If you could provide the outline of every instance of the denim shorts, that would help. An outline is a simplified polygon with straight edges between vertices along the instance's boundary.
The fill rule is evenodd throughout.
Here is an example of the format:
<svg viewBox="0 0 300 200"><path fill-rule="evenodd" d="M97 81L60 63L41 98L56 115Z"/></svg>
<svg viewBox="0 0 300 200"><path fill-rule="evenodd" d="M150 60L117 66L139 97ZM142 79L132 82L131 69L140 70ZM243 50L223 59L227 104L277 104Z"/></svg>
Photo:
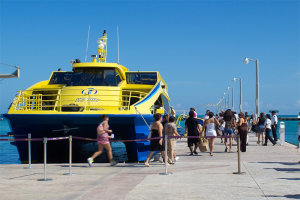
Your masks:
<svg viewBox="0 0 300 200"><path fill-rule="evenodd" d="M233 129L224 129L224 133L225 137L227 135L232 135L234 133Z"/></svg>
<svg viewBox="0 0 300 200"><path fill-rule="evenodd" d="M262 125L259 125L258 131L259 133L264 132L264 127L266 126Z"/></svg>

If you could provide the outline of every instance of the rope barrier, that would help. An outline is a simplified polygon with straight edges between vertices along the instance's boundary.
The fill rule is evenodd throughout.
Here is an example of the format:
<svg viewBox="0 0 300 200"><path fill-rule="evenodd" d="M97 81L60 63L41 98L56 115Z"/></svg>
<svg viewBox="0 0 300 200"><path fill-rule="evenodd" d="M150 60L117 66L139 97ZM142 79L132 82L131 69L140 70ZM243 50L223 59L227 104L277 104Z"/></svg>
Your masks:
<svg viewBox="0 0 300 200"><path fill-rule="evenodd" d="M28 139L30 138L20 138L16 139L0 139L0 141L43 141L43 138L34 138ZM54 138L47 138L47 141L60 140L65 140L70 138L68 137L56 137Z"/></svg>
<svg viewBox="0 0 300 200"><path fill-rule="evenodd" d="M0 137L15 137L28 136L24 134L25 135L0 135Z"/></svg>
<svg viewBox="0 0 300 200"><path fill-rule="evenodd" d="M72 164L72 139L82 140L93 141L102 141L105 139L99 138L89 138L76 136L60 137L46 138L48 137L40 138L31 138L31 134L29 132L28 137L29 138L0 139L0 141L28 141L28 152L29 170L31 167L31 146L30 142L33 141L43 141L44 145L44 178L40 179L37 180L42 181L46 181L53 180L48 178L47 177L47 143L48 141L61 140L69 140L69 171L68 175L72 175L72 170L71 172ZM237 137L238 155L238 172L233 173L236 174L242 174L241 170L240 147L240 139L239 135L216 136L171 136L165 135L165 141L169 140L170 139L193 138L197 139L204 138L210 139L211 138L233 138ZM163 138L164 137L155 137L151 138L136 139L128 140L110 140L110 142L131 142L144 141L155 140ZM168 150L167 146L167 142L165 142L165 173L161 174L166 175L170 174L167 170L168 155L167 154Z"/></svg>
<svg viewBox="0 0 300 200"><path fill-rule="evenodd" d="M201 139L206 138L204 139L221 138L233 138L238 136L235 136L194 136L168 136L169 139L179 139L186 138ZM164 137L155 137L151 138L136 139L126 140L108 140L111 142L135 142L144 141L155 140L163 138ZM1 137L0 141L43 141L43 138L34 138L28 139L30 138L26 138L2 139ZM105 141L107 140L96 138L90 138L75 136L73 136L73 139L91 141ZM66 140L70 138L68 137L54 137L52 138L47 138L47 141L62 140Z"/></svg>

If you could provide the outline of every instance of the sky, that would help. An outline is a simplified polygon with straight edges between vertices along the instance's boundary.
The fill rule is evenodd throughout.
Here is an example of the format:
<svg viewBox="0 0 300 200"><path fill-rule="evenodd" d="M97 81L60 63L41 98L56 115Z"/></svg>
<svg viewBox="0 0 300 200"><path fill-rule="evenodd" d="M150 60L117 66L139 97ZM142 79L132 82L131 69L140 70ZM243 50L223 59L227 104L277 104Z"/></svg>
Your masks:
<svg viewBox="0 0 300 200"><path fill-rule="evenodd" d="M242 64L245 57L259 60L260 90L260 111L267 112L273 109L279 110L279 114L299 114L300 107L300 1L294 1L148 1L26 1L0 0L0 63L4 63L21 66L21 77L17 79L6 79L0 81L0 113L5 113L18 90L23 90L40 81L49 79L51 72L60 68L64 70L71 70L70 61L77 58L84 62L89 24L91 28L88 53L88 60L92 61L90 55L97 53L97 40L106 29L108 36L108 62L117 62L117 26L119 27L120 51L120 63L132 71L138 70L159 71L168 85L172 104L176 110L186 110L194 106L199 114L203 114L207 108L206 104L216 104L222 97L228 86L234 87L234 108L238 111L239 103L239 82L231 82L234 76L242 79L243 111L255 112L255 100L256 68L255 63L251 61L248 65ZM11 67L0 65L0 73L9 73L15 71ZM230 91L230 106L232 100Z"/></svg>

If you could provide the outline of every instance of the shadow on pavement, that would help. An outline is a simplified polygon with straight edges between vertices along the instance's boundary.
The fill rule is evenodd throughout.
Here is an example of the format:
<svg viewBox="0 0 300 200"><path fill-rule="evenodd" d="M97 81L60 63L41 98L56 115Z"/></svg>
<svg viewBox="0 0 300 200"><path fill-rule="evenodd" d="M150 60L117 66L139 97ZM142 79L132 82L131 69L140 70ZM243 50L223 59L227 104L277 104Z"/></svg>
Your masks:
<svg viewBox="0 0 300 200"><path fill-rule="evenodd" d="M290 180L300 180L300 178L279 178L277 179Z"/></svg>
<svg viewBox="0 0 300 200"><path fill-rule="evenodd" d="M300 165L300 163L296 162L250 162L248 163L253 163L268 164L276 164L289 165L289 166L292 165Z"/></svg>
<svg viewBox="0 0 300 200"><path fill-rule="evenodd" d="M264 195L264 197L282 197L290 199L300 199L300 194L293 194L291 195Z"/></svg>
<svg viewBox="0 0 300 200"><path fill-rule="evenodd" d="M263 168L266 169L273 169L277 171L286 172L300 172L300 168Z"/></svg>

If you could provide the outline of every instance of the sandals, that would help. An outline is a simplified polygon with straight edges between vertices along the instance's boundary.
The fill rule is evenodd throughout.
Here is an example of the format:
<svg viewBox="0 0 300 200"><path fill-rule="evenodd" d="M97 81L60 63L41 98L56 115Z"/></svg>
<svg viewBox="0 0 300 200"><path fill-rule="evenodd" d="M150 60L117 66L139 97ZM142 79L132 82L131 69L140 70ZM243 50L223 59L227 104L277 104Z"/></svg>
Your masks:
<svg viewBox="0 0 300 200"><path fill-rule="evenodd" d="M143 164L147 167L151 167L149 163L147 162L146 162Z"/></svg>

